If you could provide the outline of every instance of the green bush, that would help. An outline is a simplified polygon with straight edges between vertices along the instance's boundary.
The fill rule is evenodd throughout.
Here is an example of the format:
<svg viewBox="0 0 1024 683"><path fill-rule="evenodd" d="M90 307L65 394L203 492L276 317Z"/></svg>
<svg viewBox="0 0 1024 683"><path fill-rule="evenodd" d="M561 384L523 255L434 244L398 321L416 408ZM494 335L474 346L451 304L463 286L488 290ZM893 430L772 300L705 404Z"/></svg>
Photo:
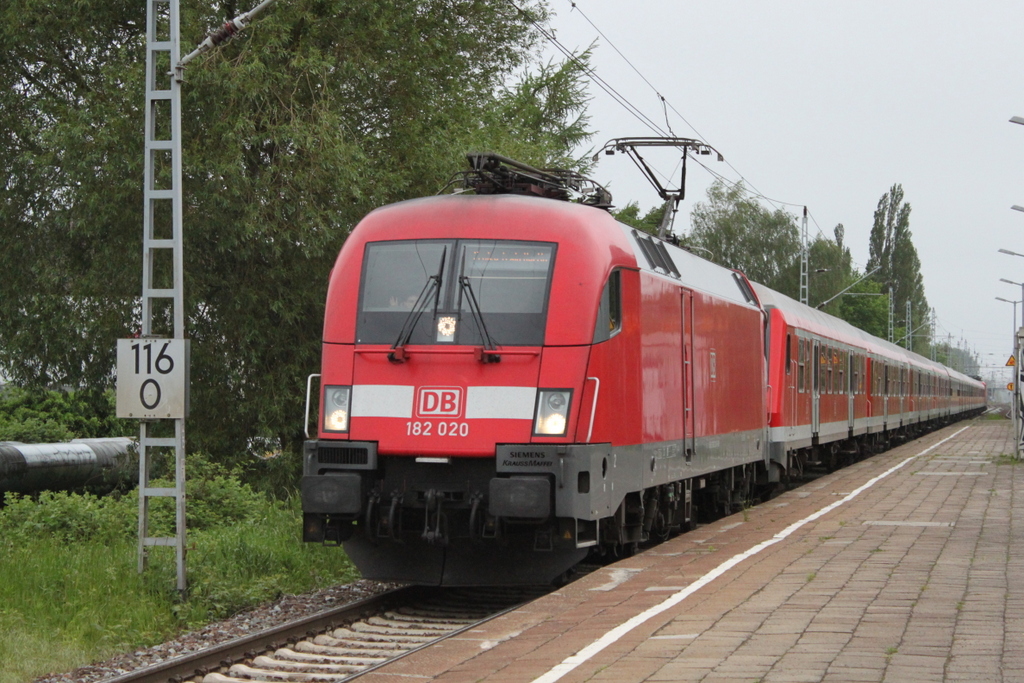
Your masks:
<svg viewBox="0 0 1024 683"><path fill-rule="evenodd" d="M115 397L111 391L101 393L49 391L31 391L7 386L0 394L0 441L20 441L26 443L44 443L63 442L75 438L97 438L117 436L134 436L137 432L136 423L116 418Z"/></svg>
<svg viewBox="0 0 1024 683"><path fill-rule="evenodd" d="M8 492L4 497L4 508L0 512L0 537L28 542L43 538L48 538L63 543L78 543L83 541L120 542L137 532L137 504L127 497L109 496L101 498L91 494L46 491L39 494L37 498Z"/></svg>
<svg viewBox="0 0 1024 683"><path fill-rule="evenodd" d="M69 441L76 437L65 426L53 420L32 416L23 417L15 419L0 414L0 441L16 441L24 443L57 443Z"/></svg>
<svg viewBox="0 0 1024 683"><path fill-rule="evenodd" d="M138 490L133 490L123 494L115 493L101 498L92 494L45 491L35 496L6 493L0 515L0 533L24 539L47 537L64 542L134 538L137 532ZM186 456L186 526L191 532L253 521L275 510L282 503L273 501L240 481L237 473L214 462L206 454L199 453ZM173 498L150 498L150 536L172 536L175 532L175 506ZM174 479L152 479L151 486L173 488Z"/></svg>
<svg viewBox="0 0 1024 683"><path fill-rule="evenodd" d="M216 462L204 453L194 453L186 455L186 527L195 531L219 527L230 524L253 521L275 504L268 498L241 481L238 470ZM173 498L150 499L150 530L152 535L173 535L175 526L175 511ZM172 475L152 480L151 485L157 487L173 487L175 483ZM137 491L127 495L137 502Z"/></svg>

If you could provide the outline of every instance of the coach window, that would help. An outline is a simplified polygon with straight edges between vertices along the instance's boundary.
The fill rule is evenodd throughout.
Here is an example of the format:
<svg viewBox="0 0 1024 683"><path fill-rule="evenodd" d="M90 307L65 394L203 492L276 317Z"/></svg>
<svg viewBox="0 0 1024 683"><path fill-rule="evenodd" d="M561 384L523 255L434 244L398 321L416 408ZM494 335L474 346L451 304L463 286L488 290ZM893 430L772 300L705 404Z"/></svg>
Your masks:
<svg viewBox="0 0 1024 683"><path fill-rule="evenodd" d="M792 363L792 334L787 334L786 341L786 351L785 362L786 374L790 376L792 369L791 367Z"/></svg>
<svg viewBox="0 0 1024 683"><path fill-rule="evenodd" d="M803 356L804 360L804 388L805 392L810 392L812 388L813 361L812 358L813 348L811 340L805 338L804 343L804 352Z"/></svg>
<svg viewBox="0 0 1024 683"><path fill-rule="evenodd" d="M830 390L830 351L828 346L821 346L821 359L821 378L820 393L824 394L828 394Z"/></svg>
<svg viewBox="0 0 1024 683"><path fill-rule="evenodd" d="M844 365L847 369L847 377L848 385L844 387L848 394L852 394L856 392L856 369L855 367L856 359L854 355L847 351L844 355Z"/></svg>
<svg viewBox="0 0 1024 683"><path fill-rule="evenodd" d="M829 352L829 393L836 393L837 387L838 368L837 357L837 351L835 347L830 347Z"/></svg>
<svg viewBox="0 0 1024 683"><path fill-rule="evenodd" d="M831 355L833 355L833 350L831 350L831 346L825 346L825 393L831 393L833 390L833 374L831 366Z"/></svg>
<svg viewBox="0 0 1024 683"><path fill-rule="evenodd" d="M812 350L812 390L817 393L821 393L821 376L821 363L825 360L822 351L822 347L818 346L816 350L817 352L817 357Z"/></svg>
<svg viewBox="0 0 1024 683"><path fill-rule="evenodd" d="M594 343L606 341L621 330L621 278L619 270L615 270L611 274L602 292L594 335Z"/></svg>
<svg viewBox="0 0 1024 683"><path fill-rule="evenodd" d="M847 354L845 351L840 351L839 354L838 379L837 389L838 393L846 393L848 389L846 382Z"/></svg>
<svg viewBox="0 0 1024 683"><path fill-rule="evenodd" d="M819 345L819 372L815 382L819 394L828 394L828 347L824 345Z"/></svg>

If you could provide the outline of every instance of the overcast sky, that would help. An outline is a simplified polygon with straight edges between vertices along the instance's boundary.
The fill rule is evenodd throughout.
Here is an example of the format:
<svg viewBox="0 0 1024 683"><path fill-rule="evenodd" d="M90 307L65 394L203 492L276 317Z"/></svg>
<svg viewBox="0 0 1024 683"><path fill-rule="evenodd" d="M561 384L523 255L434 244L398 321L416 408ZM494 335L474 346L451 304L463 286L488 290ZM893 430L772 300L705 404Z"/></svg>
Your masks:
<svg viewBox="0 0 1024 683"><path fill-rule="evenodd" d="M1002 366L1010 354L1014 309L994 297L1020 300L1022 291L998 279L1024 281L1024 258L996 253L1000 247L1024 254L1024 215L1009 208L1024 203L1024 126L1008 123L1012 115L1024 116L1024 42L1021 30L1024 6L1007 0L972 3L931 0L790 1L584 0L550 0L557 15L550 22L560 43L574 50L598 43L592 62L600 77L664 129L667 125L660 100L645 78L668 100L668 123L677 136L696 137L695 130L733 165L706 161L715 171L733 180L745 179L767 197L809 207L812 238L819 227L827 236L841 222L855 262L862 269L868 258L868 238L877 201L894 183L901 183L911 207L911 230L922 264L926 296L938 313L938 333L964 339L985 366ZM610 138L657 134L592 84L591 122L597 147ZM660 201L625 156L603 157L593 176L609 185L619 206L636 199L644 210ZM691 163L676 232L688 233L690 207L703 198L712 175ZM679 159L667 155L656 160L661 171L670 173Z"/></svg>

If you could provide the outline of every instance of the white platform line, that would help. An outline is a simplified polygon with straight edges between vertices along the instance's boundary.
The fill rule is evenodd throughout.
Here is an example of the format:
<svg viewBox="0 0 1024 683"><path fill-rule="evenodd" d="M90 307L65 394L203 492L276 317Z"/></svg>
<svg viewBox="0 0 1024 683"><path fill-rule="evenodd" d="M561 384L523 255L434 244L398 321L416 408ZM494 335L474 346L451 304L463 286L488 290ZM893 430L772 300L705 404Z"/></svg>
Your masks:
<svg viewBox="0 0 1024 683"><path fill-rule="evenodd" d="M873 478L841 499L792 524L770 538L727 560L682 590L658 604L635 616L611 630L589 645L567 658L544 674L535 679L532 683L553 683L619 640L623 636L652 618L678 604L740 563L788 537L803 526L818 519L853 499L861 493L916 459L957 436L970 427L967 426L915 455L908 458Z"/></svg>

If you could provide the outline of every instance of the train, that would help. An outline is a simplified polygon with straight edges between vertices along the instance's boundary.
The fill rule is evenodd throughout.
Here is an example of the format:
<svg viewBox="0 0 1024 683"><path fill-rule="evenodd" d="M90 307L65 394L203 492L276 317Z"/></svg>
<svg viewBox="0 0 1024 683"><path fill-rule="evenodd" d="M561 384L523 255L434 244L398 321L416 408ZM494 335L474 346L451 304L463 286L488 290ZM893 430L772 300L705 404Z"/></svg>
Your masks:
<svg viewBox="0 0 1024 683"><path fill-rule="evenodd" d="M365 578L443 586L547 584L559 580L589 556L627 556L642 544L686 530L702 518L727 513L815 467L832 468L922 431L984 410L985 384L853 327L673 244L616 221L601 191L568 202L570 180L495 156L478 155L466 175L472 191L413 199L375 209L350 232L329 275L315 431L304 445L301 489L304 542L340 544ZM307 425L311 414L313 374L307 384Z"/></svg>

